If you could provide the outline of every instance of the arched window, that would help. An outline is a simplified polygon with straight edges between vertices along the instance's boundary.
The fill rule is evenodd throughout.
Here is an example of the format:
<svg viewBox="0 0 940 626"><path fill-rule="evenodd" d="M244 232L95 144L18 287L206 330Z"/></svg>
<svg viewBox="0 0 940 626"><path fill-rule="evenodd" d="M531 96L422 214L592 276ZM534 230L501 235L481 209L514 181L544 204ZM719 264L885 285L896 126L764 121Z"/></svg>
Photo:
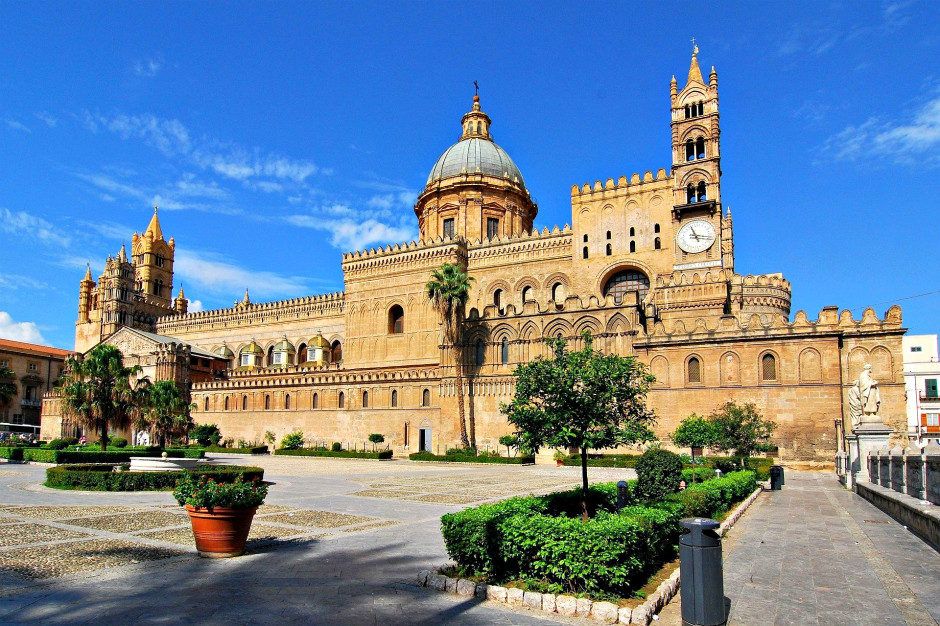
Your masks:
<svg viewBox="0 0 940 626"><path fill-rule="evenodd" d="M661 249L661 240L658 236L654 240L654 249L657 250Z"/></svg>
<svg viewBox="0 0 940 626"><path fill-rule="evenodd" d="M286 394L285 397L285 409L290 409L290 400L291 402L290 394Z"/></svg>
<svg viewBox="0 0 940 626"><path fill-rule="evenodd" d="M297 357L297 365L307 362L308 358L307 347L305 343L301 343L298 348Z"/></svg>
<svg viewBox="0 0 940 626"><path fill-rule="evenodd" d="M269 410L271 407L271 399L270 395L266 395L265 397L265 401L264 406L265 410Z"/></svg>
<svg viewBox="0 0 940 626"><path fill-rule="evenodd" d="M495 289L493 296L493 303L498 309L502 310L502 303L503 289Z"/></svg>
<svg viewBox="0 0 940 626"><path fill-rule="evenodd" d="M270 366L274 363L273 358L274 358L273 354L273 346L270 346L267 352L267 359L265 363L266 366Z"/></svg>
<svg viewBox="0 0 940 626"><path fill-rule="evenodd" d="M696 158L701 159L705 158L705 141L703 137L699 137L696 141Z"/></svg>
<svg viewBox="0 0 940 626"><path fill-rule="evenodd" d="M392 390L391 395L391 407L394 407L393 408L398 406L398 391L396 390Z"/></svg>
<svg viewBox="0 0 940 626"><path fill-rule="evenodd" d="M224 399L224 410L229 410L229 399L230 398L226 397Z"/></svg>
<svg viewBox="0 0 940 626"><path fill-rule="evenodd" d="M612 252L612 245L608 243L606 246L606 254L607 256L611 256Z"/></svg>
<svg viewBox="0 0 940 626"><path fill-rule="evenodd" d="M767 353L761 359L761 379L764 381L777 381L777 368L776 359L773 354Z"/></svg>
<svg viewBox="0 0 940 626"><path fill-rule="evenodd" d="M362 396L362 408L368 408L369 404L369 395L367 391L363 391Z"/></svg>
<svg viewBox="0 0 940 626"><path fill-rule="evenodd" d="M522 299L523 303L533 300L532 294L533 288L528 286L523 288L522 293Z"/></svg>
<svg viewBox="0 0 940 626"><path fill-rule="evenodd" d="M312 397L312 401L311 405L313 409L318 409L319 407L319 402L318 393L314 393Z"/></svg>
<svg viewBox="0 0 940 626"><path fill-rule="evenodd" d="M344 392L340 391L338 397L338 408L345 408L345 396Z"/></svg>
<svg viewBox="0 0 940 626"><path fill-rule="evenodd" d="M689 138L685 145L686 151L685 149L686 155L686 161L691 161L695 160L695 148L693 140Z"/></svg>
<svg viewBox="0 0 940 626"><path fill-rule="evenodd" d="M633 253L636 251L636 246L635 241L631 241L629 245L629 250L632 254Z"/></svg>
<svg viewBox="0 0 940 626"><path fill-rule="evenodd" d="M611 240L612 236L611 230L610 232L609 229L606 233L606 238L607 240Z"/></svg>
<svg viewBox="0 0 940 626"><path fill-rule="evenodd" d="M552 300L556 303L560 303L564 301L565 297L564 284L560 283L555 283L552 287Z"/></svg>
<svg viewBox="0 0 940 626"><path fill-rule="evenodd" d="M477 340L475 347L475 362L477 366L483 366L485 359L485 343L481 340Z"/></svg>
<svg viewBox="0 0 940 626"><path fill-rule="evenodd" d="M242 411L247 410L247 402L248 400L246 394L242 399Z"/></svg>
<svg viewBox="0 0 940 626"><path fill-rule="evenodd" d="M207 411L209 410L209 399L210 398L206 397L204 403L204 410Z"/></svg>
<svg viewBox="0 0 940 626"><path fill-rule="evenodd" d="M695 188L693 184L689 183L687 187L687 203L690 204L695 202Z"/></svg>
<svg viewBox="0 0 940 626"><path fill-rule="evenodd" d="M604 287L604 296L610 295L614 296L615 302L620 302L626 293L635 291L639 293L640 300L644 299L649 291L650 283L648 278L642 273L635 270L623 270L610 277Z"/></svg>
<svg viewBox="0 0 940 626"><path fill-rule="evenodd" d="M635 235L635 228L633 227L632 226L629 230L629 235L630 237L634 237Z"/></svg>
<svg viewBox="0 0 940 626"><path fill-rule="evenodd" d="M700 181L697 186L697 196L698 196L697 200L700 202L707 200L706 189L706 184L704 181Z"/></svg>
<svg viewBox="0 0 940 626"><path fill-rule="evenodd" d="M657 234L661 232L660 224L656 223L654 226L654 233L658 233Z"/></svg>
<svg viewBox="0 0 940 626"><path fill-rule="evenodd" d="M404 325L404 313L402 307L398 305L393 305L389 311L388 318L388 334L399 334L403 333Z"/></svg>
<svg viewBox="0 0 940 626"><path fill-rule="evenodd" d="M506 365L509 361L509 345L508 338L503 337L501 344L501 364Z"/></svg>
<svg viewBox="0 0 940 626"><path fill-rule="evenodd" d="M429 407L431 402L430 390L425 388L422 393L422 406Z"/></svg>
<svg viewBox="0 0 940 626"><path fill-rule="evenodd" d="M700 360L696 357L691 357L687 363L687 379L689 383L702 383L702 369Z"/></svg>
<svg viewBox="0 0 940 626"><path fill-rule="evenodd" d="M588 242L588 236L589 235L585 234L583 236L583 242L586 243Z"/></svg>
<svg viewBox="0 0 940 626"><path fill-rule="evenodd" d="M335 363L342 361L343 355L342 345L340 341L336 339L331 345L331 357L330 362Z"/></svg>
<svg viewBox="0 0 940 626"><path fill-rule="evenodd" d="M477 134L481 134L482 132L482 126L481 122L477 122L476 131Z"/></svg>
<svg viewBox="0 0 940 626"><path fill-rule="evenodd" d="M582 251L584 260L589 258L588 246L584 246Z"/></svg>

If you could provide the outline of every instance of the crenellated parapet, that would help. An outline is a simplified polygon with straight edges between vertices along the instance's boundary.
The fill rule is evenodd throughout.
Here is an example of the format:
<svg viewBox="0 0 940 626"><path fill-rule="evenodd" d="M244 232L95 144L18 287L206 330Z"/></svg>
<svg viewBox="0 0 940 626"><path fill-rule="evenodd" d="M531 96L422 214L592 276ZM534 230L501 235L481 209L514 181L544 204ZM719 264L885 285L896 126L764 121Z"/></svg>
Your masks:
<svg viewBox="0 0 940 626"><path fill-rule="evenodd" d="M647 191L652 187L660 187L671 183L671 178L664 168L659 168L654 178L652 171L646 171L641 178L640 173L633 173L629 180L623 175L615 182L613 178L609 178L602 184L600 180L594 181L593 186L589 183L585 183L581 186L573 185L571 191L572 200L591 200L595 194L601 194L605 192L614 191L630 193Z"/></svg>
<svg viewBox="0 0 940 626"><path fill-rule="evenodd" d="M322 317L343 315L345 307L345 292L331 293L263 303L241 302L229 308L160 317L157 322L157 333L172 336L191 331L206 330L216 328L234 328L268 322L309 319Z"/></svg>
<svg viewBox="0 0 940 626"><path fill-rule="evenodd" d="M779 314L785 317L789 317L792 290L789 282L780 274L748 276L733 275L730 285L730 310L734 313L741 312L742 314L755 313L770 315Z"/></svg>
<svg viewBox="0 0 940 626"><path fill-rule="evenodd" d="M192 392L233 392L256 389L322 386L331 386L338 387L371 384L433 381L439 378L438 366L415 366L349 370L333 364L321 367L312 367L264 368L241 372L230 372L226 379L192 384Z"/></svg>
<svg viewBox="0 0 940 626"><path fill-rule="evenodd" d="M432 239L393 245L361 251L347 253L343 254L342 267L347 280L354 277L384 274L393 269L423 269L440 266L446 261L466 260L466 241L460 238L448 238L438 237Z"/></svg>
<svg viewBox="0 0 940 626"><path fill-rule="evenodd" d="M572 242L572 228L566 223L562 229L556 225L551 231L546 227L540 232L536 230L508 236L496 237L483 241L476 240L468 246L468 256L471 267L492 265L525 261L559 259L570 257Z"/></svg>

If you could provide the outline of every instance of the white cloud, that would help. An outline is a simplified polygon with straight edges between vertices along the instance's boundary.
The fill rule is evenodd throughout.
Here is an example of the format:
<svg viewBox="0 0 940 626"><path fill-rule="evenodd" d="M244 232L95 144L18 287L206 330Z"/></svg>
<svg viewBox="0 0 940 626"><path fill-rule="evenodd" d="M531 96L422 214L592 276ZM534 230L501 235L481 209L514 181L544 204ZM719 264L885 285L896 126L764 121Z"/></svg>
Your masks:
<svg viewBox="0 0 940 626"><path fill-rule="evenodd" d="M44 122L48 127L53 128L57 125L58 119L49 113L44 111L34 113L34 116Z"/></svg>
<svg viewBox="0 0 940 626"><path fill-rule="evenodd" d="M155 76L159 72L162 67L162 62L159 60L148 58L147 59L139 60L134 63L133 70L138 76L151 77Z"/></svg>
<svg viewBox="0 0 940 626"><path fill-rule="evenodd" d="M199 300L189 300L187 311L191 313L198 312L205 310L203 303Z"/></svg>
<svg viewBox="0 0 940 626"><path fill-rule="evenodd" d="M181 278L186 285L192 285L214 294L228 294L234 297L242 295L246 287L255 295L262 298L269 297L281 297L306 293L308 289L304 277L284 276L268 271L257 271L237 266L226 259L202 253L198 254L189 250L177 248L175 256L174 271L177 277Z"/></svg>
<svg viewBox="0 0 940 626"><path fill-rule="evenodd" d="M940 88L932 92L924 105L906 122L884 120L874 116L858 126L849 126L827 139L822 148L825 155L835 159L853 161L869 157L891 157L901 162L907 162L916 157L936 162L932 154L940 147Z"/></svg>
<svg viewBox="0 0 940 626"><path fill-rule="evenodd" d="M11 316L6 311L0 311L0 337L11 340L37 344L48 345L47 341L44 339L37 326L34 322L14 322Z"/></svg>
<svg viewBox="0 0 940 626"><path fill-rule="evenodd" d="M42 218L34 216L22 211L14 213L8 209L0 207L0 229L18 236L33 237L48 245L67 246L70 241L69 237L59 234L51 223Z"/></svg>
<svg viewBox="0 0 940 626"><path fill-rule="evenodd" d="M5 275L0 274L0 288L11 290L17 290L23 288L33 290L48 289L48 284L26 276L9 274Z"/></svg>
<svg viewBox="0 0 940 626"><path fill-rule="evenodd" d="M399 207L413 207L417 196L415 192L406 190L393 193L372 196L367 202L367 206L387 210Z"/></svg>
<svg viewBox="0 0 940 626"><path fill-rule="evenodd" d="M30 134L32 133L31 129L30 129L25 125L18 121L9 119L2 120L12 129Z"/></svg>
<svg viewBox="0 0 940 626"><path fill-rule="evenodd" d="M223 152L207 149L195 152L193 158L197 164L224 177L241 181L252 178L271 178L301 183L318 172L318 167L312 162L305 160L293 160L273 153L265 154L259 149L249 151L239 148L234 148Z"/></svg>
<svg viewBox="0 0 940 626"><path fill-rule="evenodd" d="M118 135L124 139L139 138L168 156L188 153L192 147L188 129L182 123L175 119L162 119L149 114L131 115L116 113L109 116L98 113L93 114L87 111L83 111L83 121L92 132L97 132L100 127Z"/></svg>
<svg viewBox="0 0 940 626"><path fill-rule="evenodd" d="M291 215L284 219L295 226L324 230L331 233L331 245L343 251L352 251L364 249L376 243L385 244L409 241L417 235L412 227L388 225L373 219L359 221L348 219L335 220L325 219L311 215Z"/></svg>

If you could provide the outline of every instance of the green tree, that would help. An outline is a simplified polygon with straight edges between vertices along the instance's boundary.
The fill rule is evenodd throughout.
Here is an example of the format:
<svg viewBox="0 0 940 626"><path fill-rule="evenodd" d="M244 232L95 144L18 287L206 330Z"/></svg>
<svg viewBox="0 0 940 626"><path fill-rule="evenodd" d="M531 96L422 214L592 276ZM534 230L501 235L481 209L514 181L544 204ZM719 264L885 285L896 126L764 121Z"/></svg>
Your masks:
<svg viewBox="0 0 940 626"><path fill-rule="evenodd" d="M373 453L376 449L376 444L382 443L386 440L383 435L378 433L373 433L368 436L368 440L373 444Z"/></svg>
<svg viewBox="0 0 940 626"><path fill-rule="evenodd" d="M499 438L499 444L507 447L507 456L510 457L512 456L511 447L517 447L519 443L519 438L515 435L504 435Z"/></svg>
<svg viewBox="0 0 940 626"><path fill-rule="evenodd" d="M695 448L702 448L714 446L716 439L714 423L694 413L687 418L682 420L672 435L673 442L676 446L691 448L693 484L696 477Z"/></svg>
<svg viewBox="0 0 940 626"><path fill-rule="evenodd" d="M149 381L145 378L136 380L141 370L140 366L124 367L122 354L118 348L105 344L98 344L83 359L69 358L66 362L67 373L62 388L62 412L94 432L100 433L102 451L107 450L108 430L127 427L133 418L139 415L145 404L145 394Z"/></svg>
<svg viewBox="0 0 940 626"><path fill-rule="evenodd" d="M469 276L464 268L457 264L445 263L438 269L433 271L431 275L432 280L426 284L426 293L428 298L441 320L444 343L452 347L455 369L460 433L462 446L476 448L475 433L475 418L471 414L470 423L470 436L468 440L463 389L463 374L462 369L464 353L460 339L460 330L473 279Z"/></svg>
<svg viewBox="0 0 940 626"><path fill-rule="evenodd" d="M191 430L190 437L196 440L199 445L203 446L218 445L222 438L220 430L216 424L200 424ZM272 432L272 442L274 436Z"/></svg>
<svg viewBox="0 0 940 626"><path fill-rule="evenodd" d="M17 389L15 381L16 375L12 369L2 367L0 370L0 407L6 407L17 394Z"/></svg>
<svg viewBox="0 0 940 626"><path fill-rule="evenodd" d="M763 419L755 404L750 402L740 405L733 401L728 401L716 408L708 419L713 425L715 437L714 447L722 451L733 452L735 456L740 457L742 469L746 468L746 459L757 452L765 452L771 449L769 441L776 427L774 421Z"/></svg>
<svg viewBox="0 0 940 626"><path fill-rule="evenodd" d="M182 391L173 381L158 381L148 388L146 403L137 420L137 428L152 428L157 435L160 447L165 447L167 438L176 436L180 437L185 436L194 425L190 412L193 407L187 400Z"/></svg>
<svg viewBox="0 0 940 626"><path fill-rule="evenodd" d="M585 331L583 349L569 352L563 339L546 339L553 353L549 359L541 355L532 362L518 366L514 373L516 380L515 395L510 405L501 404L500 409L516 427L521 448L536 451L543 446L555 448L579 448L582 461L582 501L583 519L588 520L588 472L587 468L588 450L646 442L655 439L651 428L656 416L646 405L646 394L655 379L636 358L604 354L594 349L591 335Z"/></svg>

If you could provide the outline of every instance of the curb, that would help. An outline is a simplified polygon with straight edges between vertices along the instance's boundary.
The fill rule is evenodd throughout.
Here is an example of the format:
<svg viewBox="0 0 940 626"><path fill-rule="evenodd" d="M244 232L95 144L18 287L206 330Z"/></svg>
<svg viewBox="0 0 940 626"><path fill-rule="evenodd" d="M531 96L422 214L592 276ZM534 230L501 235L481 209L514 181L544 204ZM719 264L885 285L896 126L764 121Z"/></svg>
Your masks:
<svg viewBox="0 0 940 626"><path fill-rule="evenodd" d="M647 626L653 621L653 616L659 613L678 593L680 586L680 571L677 567L642 604L633 608L621 607L609 602L595 602L589 599L565 595L545 594L498 586L479 584L469 580L446 577L427 569L418 574L416 582L419 586L452 593L466 597L475 597L499 602L516 607L522 607L565 616L591 618L607 624L629 624ZM719 534L723 537L733 526L764 489L761 485L729 514L719 528Z"/></svg>

